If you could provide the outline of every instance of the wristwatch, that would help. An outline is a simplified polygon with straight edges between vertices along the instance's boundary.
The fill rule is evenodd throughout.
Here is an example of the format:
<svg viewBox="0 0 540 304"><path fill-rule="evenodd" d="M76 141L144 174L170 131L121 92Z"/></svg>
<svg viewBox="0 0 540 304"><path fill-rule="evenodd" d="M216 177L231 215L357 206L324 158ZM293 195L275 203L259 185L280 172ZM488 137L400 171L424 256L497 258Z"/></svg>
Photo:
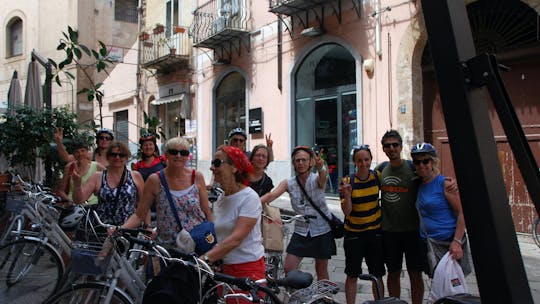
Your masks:
<svg viewBox="0 0 540 304"><path fill-rule="evenodd" d="M458 244L463 245L463 241L456 238L452 239L458 243Z"/></svg>

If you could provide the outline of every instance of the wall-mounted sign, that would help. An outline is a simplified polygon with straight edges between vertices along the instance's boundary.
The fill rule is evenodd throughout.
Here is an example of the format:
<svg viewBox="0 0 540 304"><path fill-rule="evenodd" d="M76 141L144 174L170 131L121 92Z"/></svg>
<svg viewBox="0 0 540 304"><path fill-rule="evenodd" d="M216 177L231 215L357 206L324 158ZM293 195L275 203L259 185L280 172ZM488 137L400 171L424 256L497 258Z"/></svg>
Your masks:
<svg viewBox="0 0 540 304"><path fill-rule="evenodd" d="M258 108L250 109L249 112L249 132L250 134L263 132L263 131L262 108Z"/></svg>
<svg viewBox="0 0 540 304"><path fill-rule="evenodd" d="M111 61L115 62L119 62L119 63L123 62L124 51L123 48L119 47L112 46L108 46L108 56Z"/></svg>

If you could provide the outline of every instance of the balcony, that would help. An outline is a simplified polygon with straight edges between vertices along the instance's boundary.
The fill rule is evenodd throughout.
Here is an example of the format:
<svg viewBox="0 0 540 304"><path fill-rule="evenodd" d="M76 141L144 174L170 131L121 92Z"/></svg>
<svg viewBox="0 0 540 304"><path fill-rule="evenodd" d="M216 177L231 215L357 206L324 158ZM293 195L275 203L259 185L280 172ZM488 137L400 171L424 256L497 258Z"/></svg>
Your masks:
<svg viewBox="0 0 540 304"><path fill-rule="evenodd" d="M191 43L188 36L187 30L188 26L174 26L173 29L169 28L148 33L142 34L140 38L142 42L141 53L141 64L143 68L155 69L161 72L167 73L175 70L189 67L189 63L191 52Z"/></svg>
<svg viewBox="0 0 540 304"><path fill-rule="evenodd" d="M199 7L193 12L194 16L194 20L190 29L193 40L194 46L212 49L216 52L219 58L215 59L222 59L226 56L231 56L232 49L236 49L240 53L242 46L247 46L249 52L249 32L247 28L247 9L243 6L241 1L231 0L211 0Z"/></svg>
<svg viewBox="0 0 540 304"><path fill-rule="evenodd" d="M325 17L335 15L339 24L342 22L342 0L269 0L269 11L279 16L283 15L291 18L291 28L289 28L292 36L293 29L296 20L303 28L307 28L313 25L314 21L316 26L320 31L324 32L324 21ZM356 12L359 18L361 17L362 11L362 2L357 0L350 0L352 7Z"/></svg>
<svg viewBox="0 0 540 304"><path fill-rule="evenodd" d="M277 14L281 14L289 16L293 16L299 13L304 12L311 9L316 7L325 5L326 3L333 2L328 0L269 0L270 12Z"/></svg>

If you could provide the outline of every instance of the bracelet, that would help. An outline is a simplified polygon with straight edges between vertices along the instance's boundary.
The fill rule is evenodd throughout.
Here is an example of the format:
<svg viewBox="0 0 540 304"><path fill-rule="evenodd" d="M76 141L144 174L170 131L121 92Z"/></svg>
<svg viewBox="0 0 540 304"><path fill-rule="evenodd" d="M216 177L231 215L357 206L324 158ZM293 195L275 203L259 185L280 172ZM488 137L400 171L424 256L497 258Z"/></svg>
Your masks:
<svg viewBox="0 0 540 304"><path fill-rule="evenodd" d="M460 245L463 245L463 241L456 238L455 238L452 240L456 242Z"/></svg>

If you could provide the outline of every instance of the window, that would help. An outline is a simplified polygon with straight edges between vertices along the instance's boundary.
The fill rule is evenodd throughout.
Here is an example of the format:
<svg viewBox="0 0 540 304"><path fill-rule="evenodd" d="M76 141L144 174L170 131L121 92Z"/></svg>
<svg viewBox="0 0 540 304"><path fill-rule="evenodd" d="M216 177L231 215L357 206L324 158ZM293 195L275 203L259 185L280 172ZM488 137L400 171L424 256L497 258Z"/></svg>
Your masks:
<svg viewBox="0 0 540 304"><path fill-rule="evenodd" d="M128 110L124 110L124 111L115 112L114 117L115 122L115 126L116 140L125 144L128 145L128 134L129 136L128 129Z"/></svg>
<svg viewBox="0 0 540 304"><path fill-rule="evenodd" d="M23 24L21 18L15 18L8 24L7 31L6 40L7 52L6 51L7 57L12 57L22 55L23 51Z"/></svg>
<svg viewBox="0 0 540 304"><path fill-rule="evenodd" d="M137 0L115 0L115 21L121 21L133 23L138 23Z"/></svg>
<svg viewBox="0 0 540 304"><path fill-rule="evenodd" d="M226 76L222 81L216 91L216 102L215 106L216 112L216 123L215 128L216 146L224 144L229 131L237 127L245 129L246 125L245 83L247 83L242 75L236 72L233 72Z"/></svg>

